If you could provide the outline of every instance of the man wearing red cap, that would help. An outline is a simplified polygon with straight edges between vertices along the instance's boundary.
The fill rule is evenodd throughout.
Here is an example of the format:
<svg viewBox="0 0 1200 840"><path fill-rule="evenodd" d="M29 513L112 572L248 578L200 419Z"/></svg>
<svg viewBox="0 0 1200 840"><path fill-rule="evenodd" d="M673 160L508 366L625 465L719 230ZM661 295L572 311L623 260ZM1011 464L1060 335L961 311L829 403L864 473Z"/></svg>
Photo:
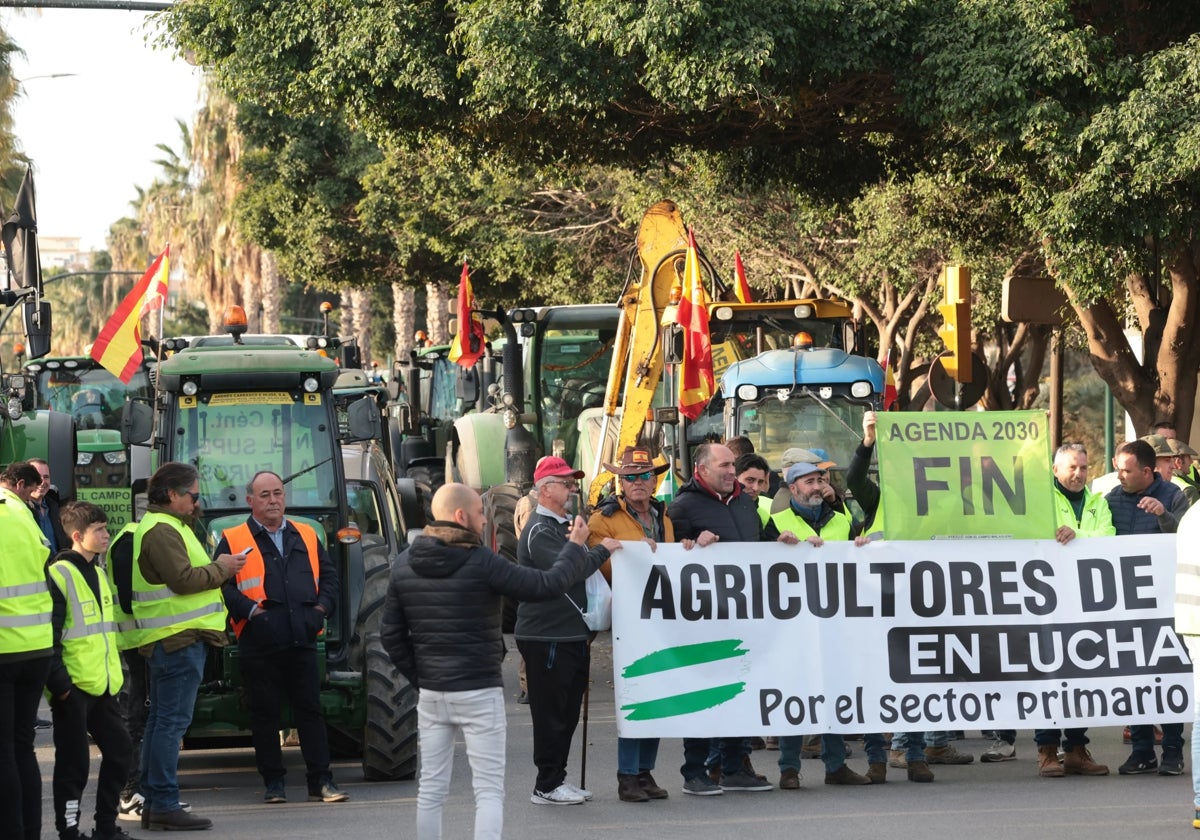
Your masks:
<svg viewBox="0 0 1200 840"><path fill-rule="evenodd" d="M518 648L525 661L529 704L533 726L534 758L538 771L531 802L541 805L575 805L591 798L591 793L566 782L566 766L572 737L578 722L588 675L588 628L581 614L587 603L585 575L578 578L562 597L542 602L520 602L514 631ZM566 508L584 473L557 456L546 456L537 463L533 480L539 501L521 534L518 547L518 564L539 569L550 569L569 537L571 518ZM602 546L592 547L591 552L607 552L603 545L620 546L615 540L605 539Z"/></svg>

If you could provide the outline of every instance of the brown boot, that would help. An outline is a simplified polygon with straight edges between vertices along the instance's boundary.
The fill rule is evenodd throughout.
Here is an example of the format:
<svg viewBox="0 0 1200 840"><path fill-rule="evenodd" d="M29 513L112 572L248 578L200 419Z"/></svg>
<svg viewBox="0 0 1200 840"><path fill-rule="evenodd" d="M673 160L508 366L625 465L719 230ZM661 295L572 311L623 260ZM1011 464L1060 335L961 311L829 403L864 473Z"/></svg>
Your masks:
<svg viewBox="0 0 1200 840"><path fill-rule="evenodd" d="M1066 751L1062 767L1064 773L1068 775L1105 776L1109 774L1109 768L1094 761L1085 745L1076 745Z"/></svg>
<svg viewBox="0 0 1200 840"><path fill-rule="evenodd" d="M851 770L847 765L844 764L832 773L828 772L825 775L825 784L830 785L844 785L855 786L868 785L872 783L870 779Z"/></svg>
<svg viewBox="0 0 1200 840"><path fill-rule="evenodd" d="M1063 765L1059 763L1057 755L1057 744L1039 745L1038 754L1039 766L1038 770L1039 776L1046 778L1059 778L1065 775Z"/></svg>
<svg viewBox="0 0 1200 840"><path fill-rule="evenodd" d="M649 801L649 797L639 783L637 775L627 774L618 774L618 796L620 801L627 802L644 802Z"/></svg>
<svg viewBox="0 0 1200 840"><path fill-rule="evenodd" d="M870 779L872 784L881 784L886 783L887 766L887 762L871 762L865 777Z"/></svg>
<svg viewBox="0 0 1200 840"><path fill-rule="evenodd" d="M923 783L933 782L935 778L926 761L910 761L907 765L907 777L909 781Z"/></svg>
<svg viewBox="0 0 1200 840"><path fill-rule="evenodd" d="M657 800L665 799L669 798L669 792L658 785L654 779L650 771L642 771L637 775L637 780L641 788L651 800Z"/></svg>

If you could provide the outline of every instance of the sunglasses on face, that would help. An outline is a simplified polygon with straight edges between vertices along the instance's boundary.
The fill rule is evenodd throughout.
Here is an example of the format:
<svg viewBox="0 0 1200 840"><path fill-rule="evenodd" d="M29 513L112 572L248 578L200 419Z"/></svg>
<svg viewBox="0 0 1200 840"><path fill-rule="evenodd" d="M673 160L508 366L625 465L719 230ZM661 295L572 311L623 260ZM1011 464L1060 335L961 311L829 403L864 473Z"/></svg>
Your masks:
<svg viewBox="0 0 1200 840"><path fill-rule="evenodd" d="M623 479L630 482L643 481L651 481L656 477L656 473L652 471L624 476L622 476Z"/></svg>

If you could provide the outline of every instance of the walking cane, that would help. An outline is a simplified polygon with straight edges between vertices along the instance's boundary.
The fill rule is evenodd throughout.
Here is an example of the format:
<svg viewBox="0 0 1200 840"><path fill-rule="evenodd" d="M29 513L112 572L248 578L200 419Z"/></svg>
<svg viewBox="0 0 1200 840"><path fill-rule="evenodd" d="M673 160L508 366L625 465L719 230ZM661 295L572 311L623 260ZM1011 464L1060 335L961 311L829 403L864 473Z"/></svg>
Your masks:
<svg viewBox="0 0 1200 840"><path fill-rule="evenodd" d="M587 654L587 661L585 691L583 696L582 713L582 735L580 781L580 787L586 789L586 762L588 739L587 735L590 691L590 656L593 632L588 640L586 648Z"/></svg>

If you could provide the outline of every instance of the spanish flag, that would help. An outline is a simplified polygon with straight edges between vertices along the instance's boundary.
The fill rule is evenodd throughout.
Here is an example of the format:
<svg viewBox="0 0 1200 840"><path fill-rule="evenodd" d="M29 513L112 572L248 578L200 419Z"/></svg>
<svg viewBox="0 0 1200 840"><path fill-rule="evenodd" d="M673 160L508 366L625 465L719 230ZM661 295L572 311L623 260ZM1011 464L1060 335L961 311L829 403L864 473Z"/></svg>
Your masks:
<svg viewBox="0 0 1200 840"><path fill-rule="evenodd" d="M484 330L482 321L474 311L475 301L469 278L468 263L464 260L460 282L457 306L457 332L452 341L448 356L450 360L465 368L471 368L484 352Z"/></svg>
<svg viewBox="0 0 1200 840"><path fill-rule="evenodd" d="M885 357L884 365L885 381L884 390L882 400L882 408L885 412L890 410L892 406L897 400L898 394L895 380L890 363L891 349L889 348Z"/></svg>
<svg viewBox="0 0 1200 840"><path fill-rule="evenodd" d="M740 303L749 303L753 301L752 293L749 287L741 257L740 256L740 251L735 250L735 292Z"/></svg>
<svg viewBox="0 0 1200 840"><path fill-rule="evenodd" d="M127 385L142 362L141 335L140 325L142 317L147 313L163 307L167 298L169 269L169 245L156 258L146 272L124 299L102 329L91 350L91 357Z"/></svg>
<svg viewBox="0 0 1200 840"><path fill-rule="evenodd" d="M690 420L697 419L714 394L714 377L707 308L708 298L701 281L699 261L693 230L689 226L688 245L685 261L682 296L677 309L676 321L683 329L683 351L679 374L678 406L681 413Z"/></svg>

